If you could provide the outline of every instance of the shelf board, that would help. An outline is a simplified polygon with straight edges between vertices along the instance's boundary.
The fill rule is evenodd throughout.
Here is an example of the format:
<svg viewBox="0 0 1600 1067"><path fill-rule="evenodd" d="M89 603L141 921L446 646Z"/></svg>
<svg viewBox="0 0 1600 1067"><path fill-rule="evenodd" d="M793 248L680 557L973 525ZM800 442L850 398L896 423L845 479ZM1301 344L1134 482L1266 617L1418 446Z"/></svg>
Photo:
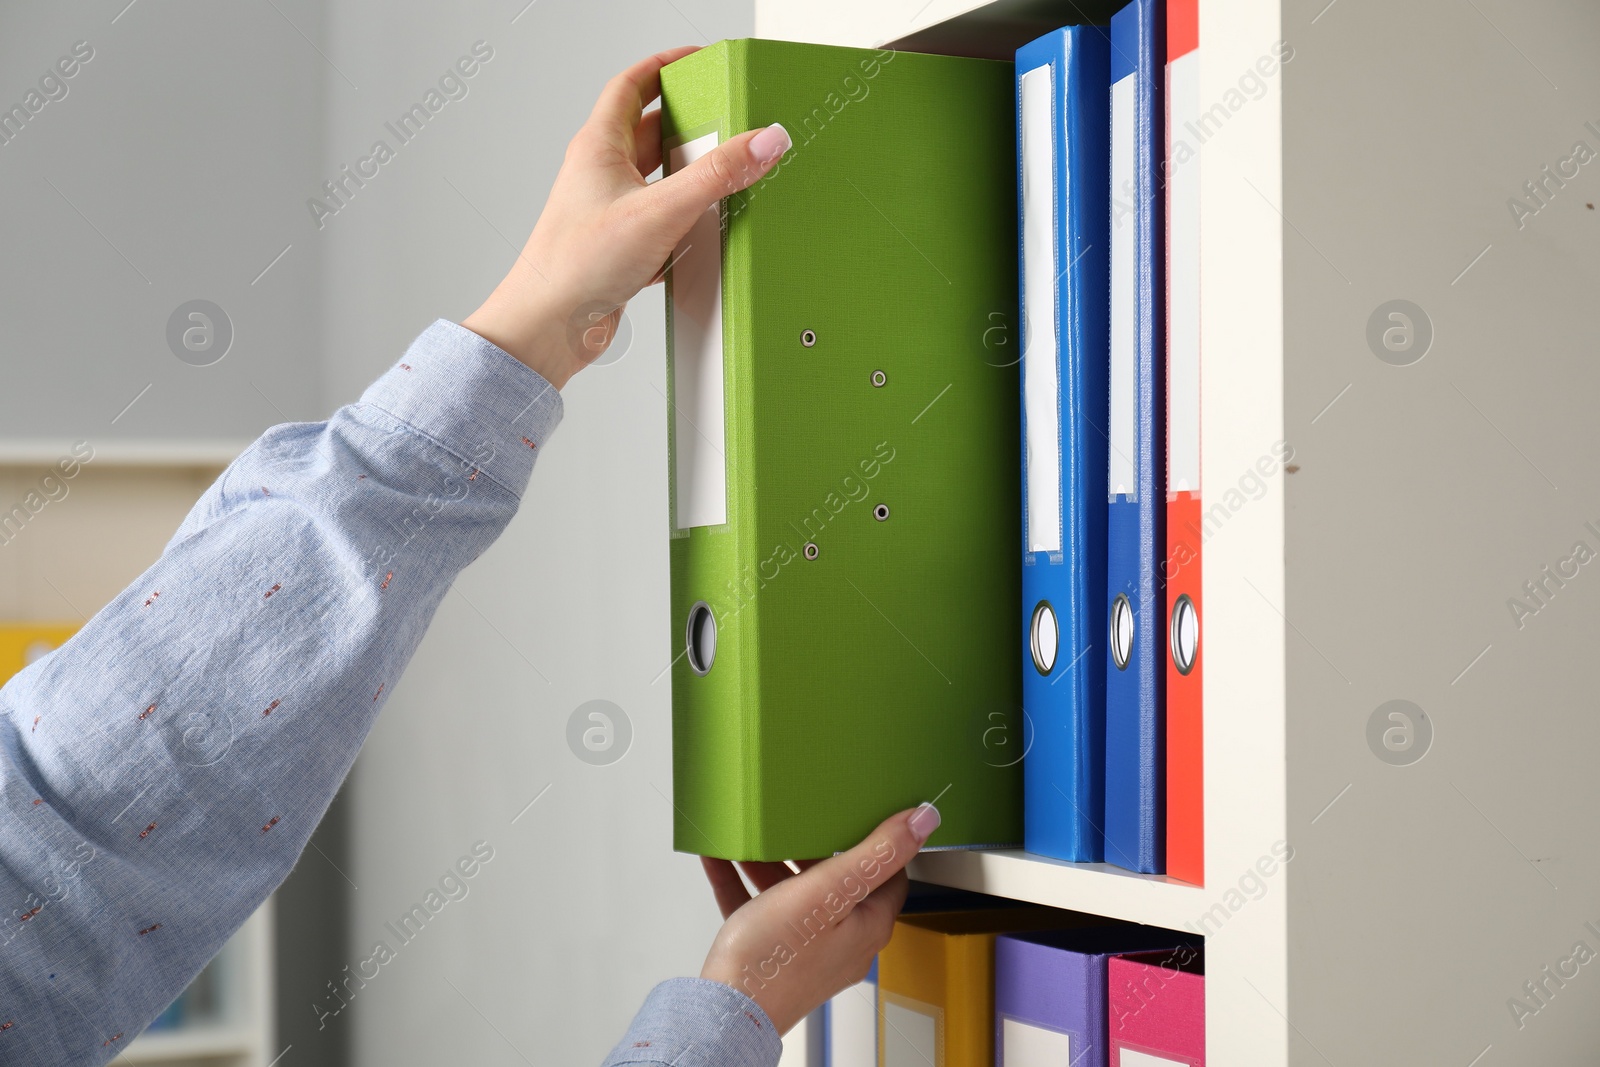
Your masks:
<svg viewBox="0 0 1600 1067"><path fill-rule="evenodd" d="M941 20L907 33L886 45L900 50L1011 61L1020 46L1069 22L1108 25L1112 13L1123 4L1120 0L1080 0L1065 11L1057 0L996 0L990 3L970 5L968 10L949 14ZM935 17L941 13L930 6Z"/></svg>
<svg viewBox="0 0 1600 1067"><path fill-rule="evenodd" d="M239 1026L213 1023L179 1027L143 1033L121 1053L117 1061L137 1064L205 1059L227 1056L245 1056L257 1051L260 1038L253 1030Z"/></svg>
<svg viewBox="0 0 1600 1067"><path fill-rule="evenodd" d="M757 0L754 36L853 47L887 47L908 51L987 58L1010 61L1019 46L1068 22L1108 23L1111 15L1126 0L1077 0L1064 8L1059 0L930 0L907 18L907 11L916 4L864 3L860 0L811 0L801 5L781 0Z"/></svg>
<svg viewBox="0 0 1600 1067"><path fill-rule="evenodd" d="M1108 864L1068 863L1016 850L924 852L909 867L911 877L921 881L1018 900L1184 931L1214 902L1205 889L1161 876L1142 875Z"/></svg>
<svg viewBox="0 0 1600 1067"><path fill-rule="evenodd" d="M224 468L254 439L180 440L150 440L89 441L95 451L90 464L108 465L189 468ZM50 467L59 460L73 455L73 442L68 440L0 439L0 467Z"/></svg>

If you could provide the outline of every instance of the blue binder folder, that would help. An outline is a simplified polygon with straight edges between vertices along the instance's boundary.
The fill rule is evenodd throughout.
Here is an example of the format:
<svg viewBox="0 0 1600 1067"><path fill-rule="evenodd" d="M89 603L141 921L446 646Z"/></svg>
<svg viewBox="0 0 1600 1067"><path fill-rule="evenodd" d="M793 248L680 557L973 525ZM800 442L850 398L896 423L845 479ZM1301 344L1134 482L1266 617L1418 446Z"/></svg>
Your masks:
<svg viewBox="0 0 1600 1067"><path fill-rule="evenodd" d="M1159 569L1165 551L1164 492L1165 403L1161 160L1164 149L1164 13L1162 0L1134 0L1113 16L1111 24L1111 283L1108 554L1106 611L1102 624L1107 634L1105 829L1106 860L1137 871L1160 874L1164 869L1164 772L1163 755L1165 624L1164 589Z"/></svg>
<svg viewBox="0 0 1600 1067"><path fill-rule="evenodd" d="M1106 468L1109 270L1109 41L1104 27L1068 27L1039 37L1016 52L1019 185L1020 286L1024 331L1022 366L1023 506L1023 697L1028 748L1024 760L1025 847L1031 852L1071 861L1103 860L1105 667L1103 628L1107 507L1100 480Z"/></svg>

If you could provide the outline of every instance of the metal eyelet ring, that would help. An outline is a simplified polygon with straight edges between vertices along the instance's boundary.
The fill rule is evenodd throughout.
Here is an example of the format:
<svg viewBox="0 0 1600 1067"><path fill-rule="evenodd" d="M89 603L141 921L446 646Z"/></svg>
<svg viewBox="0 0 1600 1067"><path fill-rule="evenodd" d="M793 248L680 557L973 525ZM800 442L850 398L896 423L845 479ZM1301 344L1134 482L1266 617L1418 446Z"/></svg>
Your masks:
<svg viewBox="0 0 1600 1067"><path fill-rule="evenodd" d="M1118 594L1112 605L1110 620L1110 644L1114 666L1119 670L1125 670L1130 663L1135 636L1135 624L1134 613L1129 599L1126 594Z"/></svg>
<svg viewBox="0 0 1600 1067"><path fill-rule="evenodd" d="M805 559L809 561L813 561L817 559L820 553L818 546L813 542L807 542L803 548L803 554Z"/></svg>
<svg viewBox="0 0 1600 1067"><path fill-rule="evenodd" d="M885 521L889 518L890 510L887 504L883 503L878 503L873 510L873 515L876 520L881 522Z"/></svg>
<svg viewBox="0 0 1600 1067"><path fill-rule="evenodd" d="M707 602L702 600L695 603L688 613L686 629L686 650L688 663L695 674L702 676L708 674L714 662L716 652L717 628L715 616Z"/></svg>
<svg viewBox="0 0 1600 1067"><path fill-rule="evenodd" d="M816 333L809 328L802 331L800 340L803 346L808 348L812 347L816 344L817 338Z"/></svg>
<svg viewBox="0 0 1600 1067"><path fill-rule="evenodd" d="M1039 602L1034 611L1030 623L1029 642L1032 661L1039 674L1048 676L1053 669L1059 647L1059 633L1057 620L1051 604L1046 600Z"/></svg>
<svg viewBox="0 0 1600 1067"><path fill-rule="evenodd" d="M1199 620L1197 608L1188 594L1181 594L1175 602L1170 625L1170 640L1174 664L1181 675L1189 675L1194 668L1198 652L1199 634Z"/></svg>
<svg viewBox="0 0 1600 1067"><path fill-rule="evenodd" d="M874 370L871 375L871 384L875 387L880 388L887 384L887 375L881 370Z"/></svg>

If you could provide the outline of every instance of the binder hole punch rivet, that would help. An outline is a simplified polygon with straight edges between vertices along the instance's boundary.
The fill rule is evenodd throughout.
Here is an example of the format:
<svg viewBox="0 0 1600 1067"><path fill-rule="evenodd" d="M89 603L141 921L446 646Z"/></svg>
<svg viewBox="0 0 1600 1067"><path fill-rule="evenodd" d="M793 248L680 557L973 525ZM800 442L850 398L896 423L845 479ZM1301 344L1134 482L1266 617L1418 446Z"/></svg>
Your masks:
<svg viewBox="0 0 1600 1067"><path fill-rule="evenodd" d="M871 384L875 387L880 388L887 384L887 375L881 370L874 370L871 375Z"/></svg>
<svg viewBox="0 0 1600 1067"><path fill-rule="evenodd" d="M1030 626L1030 649L1034 666L1041 675L1050 675L1057 657L1059 638L1057 619L1049 601L1041 601L1034 610Z"/></svg>
<svg viewBox="0 0 1600 1067"><path fill-rule="evenodd" d="M812 347L816 344L817 338L816 333L809 328L802 331L800 338L803 346L808 348Z"/></svg>
<svg viewBox="0 0 1600 1067"><path fill-rule="evenodd" d="M820 553L818 546L813 542L807 542L803 548L803 554L805 559L809 561L813 561L817 559Z"/></svg>
<svg viewBox="0 0 1600 1067"><path fill-rule="evenodd" d="M873 512L874 518L878 521L882 522L888 519L890 512L888 505L884 503L879 503L874 507Z"/></svg>
<svg viewBox="0 0 1600 1067"><path fill-rule="evenodd" d="M715 617L709 605L703 600L695 603L689 611L686 629L686 651L689 664L696 674L704 676L710 671L715 659L717 639L717 629Z"/></svg>
<svg viewBox="0 0 1600 1067"><path fill-rule="evenodd" d="M1198 651L1199 629L1198 612L1189 594L1181 594L1174 605L1170 627L1171 631L1170 638L1174 664L1181 675L1187 676L1193 669Z"/></svg>
<svg viewBox="0 0 1600 1067"><path fill-rule="evenodd" d="M1135 621L1131 603L1125 594L1118 594L1113 603L1110 620L1110 643L1114 666L1119 670L1125 670L1130 662L1135 636Z"/></svg>

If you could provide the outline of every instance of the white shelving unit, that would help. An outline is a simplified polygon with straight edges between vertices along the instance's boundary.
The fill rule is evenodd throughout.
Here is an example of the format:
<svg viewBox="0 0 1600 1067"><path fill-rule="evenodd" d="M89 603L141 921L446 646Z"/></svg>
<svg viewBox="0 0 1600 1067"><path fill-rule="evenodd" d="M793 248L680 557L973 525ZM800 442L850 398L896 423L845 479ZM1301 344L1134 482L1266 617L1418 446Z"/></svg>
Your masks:
<svg viewBox="0 0 1600 1067"><path fill-rule="evenodd" d="M1200 0L1201 101L1223 108L1199 155L1202 179L1202 480L1210 534L1204 545L1206 887L1007 852L939 853L918 858L912 874L927 881L1206 934L1208 1062L1218 1065L1454 1064L1460 1066L1594 1063L1600 1043L1600 978L1570 975L1576 942L1600 952L1600 855L1592 825L1600 800L1592 671L1600 630L1600 581L1573 570L1574 542L1600 553L1600 481L1593 296L1600 271L1600 167L1571 163L1577 141L1600 153L1599 7L1574 0L1372 3L1349 0ZM1000 57L1052 26L1106 18L1117 4L1085 1L755 0L757 37ZM1413 301L1432 339L1416 361L1379 358L1368 329L1391 300ZM1384 760L1368 729L1389 700L1412 701L1432 736L1419 760ZM1280 440L1294 447L1291 465L1261 479L1251 473ZM1257 64L1281 41L1294 56L1267 76ZM1289 863L1274 863L1274 845L1294 850ZM1508 597L1535 608L1518 619Z"/></svg>
<svg viewBox="0 0 1600 1067"><path fill-rule="evenodd" d="M1163 877L1144 876L1109 864L1069 863L1018 851L938 851L918 858L913 874L921 880L987 894L1174 929L1198 928L1198 921L1211 903L1204 889Z"/></svg>
<svg viewBox="0 0 1600 1067"><path fill-rule="evenodd" d="M124 441L118 440L91 442L94 452L92 464L178 469L201 468L224 468L251 443L254 439L219 439ZM18 439L0 438L0 467L47 468L60 459L74 454L75 441L67 439Z"/></svg>
<svg viewBox="0 0 1600 1067"><path fill-rule="evenodd" d="M198 980L214 982L215 1010L208 1018L186 1021L171 1029L148 1031L131 1042L116 1061L147 1067L268 1067L279 1052L272 1047L275 1028L273 983L272 906L270 899L235 935L208 967L209 974Z"/></svg>

